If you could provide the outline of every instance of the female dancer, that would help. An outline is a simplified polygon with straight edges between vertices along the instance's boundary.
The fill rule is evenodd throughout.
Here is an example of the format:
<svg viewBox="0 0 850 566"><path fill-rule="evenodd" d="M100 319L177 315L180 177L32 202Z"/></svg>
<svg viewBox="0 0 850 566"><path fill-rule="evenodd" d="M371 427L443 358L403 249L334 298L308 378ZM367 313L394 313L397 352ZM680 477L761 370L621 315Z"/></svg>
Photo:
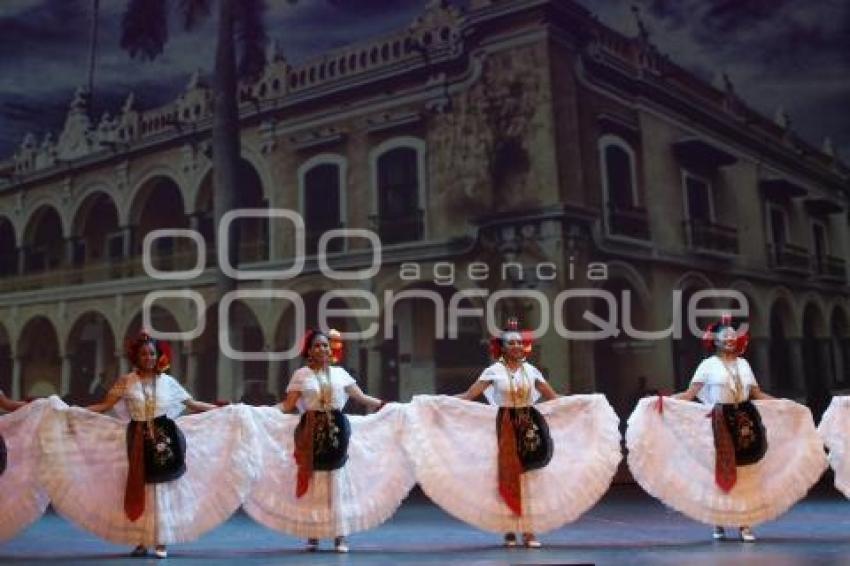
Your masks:
<svg viewBox="0 0 850 566"><path fill-rule="evenodd" d="M131 555L144 556L149 546L156 545L155 557L166 558L166 544L192 540L225 520L237 510L254 476L253 447L246 441L244 407L232 406L198 415L176 418L185 408L198 413L208 411L216 406L194 400L173 377L165 373L171 363L169 346L143 332L127 343L127 357L135 367L131 373L119 378L102 402L83 409L74 407L56 412L41 436L45 465L42 469L42 480L58 512L79 525L112 542L137 545ZM131 419L128 425L114 418L96 414L120 405L125 405Z"/></svg>
<svg viewBox="0 0 850 566"><path fill-rule="evenodd" d="M416 396L410 408L409 429L405 445L414 463L418 480L429 497L451 514L480 528L504 534L504 545L512 547L517 545L516 533L522 533L525 547L540 548L535 533L554 529L579 517L607 491L621 458L618 419L603 395L576 395L559 398L539 371L525 359L527 344L513 322L503 334L491 340L491 353L496 360L459 399L440 396ZM468 402L483 394L494 407ZM547 399L546 404L532 405L541 395Z"/></svg>
<svg viewBox="0 0 850 566"><path fill-rule="evenodd" d="M263 471L244 504L245 511L264 526L293 535L307 538L307 550L316 551L320 538L334 538L335 551L344 553L349 551L345 535L376 526L391 516L414 484L412 471L401 449L400 439L404 416L400 406L388 405L374 397L364 394L355 381L343 368L331 364L331 344L327 334L310 329L304 339L301 353L307 364L295 371L288 386L285 400L276 407L259 407L252 410L257 426L263 462ZM383 409L373 415L348 417L341 412L349 397L373 410ZM300 417L284 414L296 409L301 413Z"/></svg>
<svg viewBox="0 0 850 566"><path fill-rule="evenodd" d="M709 327L702 341L711 354L699 365L687 390L672 397L642 400L629 419L627 435L628 462L635 479L649 493L692 518L715 525L713 537L722 541L726 535L722 525L736 525L744 542L756 541L751 526L777 517L802 497L820 476L826 464L821 443L814 428L811 415L807 408L787 400L776 400L760 390L748 362L741 356L748 344L749 334L737 332L727 315ZM687 402L696 399L711 407L707 416L704 407ZM772 401L755 405L750 399Z"/></svg>

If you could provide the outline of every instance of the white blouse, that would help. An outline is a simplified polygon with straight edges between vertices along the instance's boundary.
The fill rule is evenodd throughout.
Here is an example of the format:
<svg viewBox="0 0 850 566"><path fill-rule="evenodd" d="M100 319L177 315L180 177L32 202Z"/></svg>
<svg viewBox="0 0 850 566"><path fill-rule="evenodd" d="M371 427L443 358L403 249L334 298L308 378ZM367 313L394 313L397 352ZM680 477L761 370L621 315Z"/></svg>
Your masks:
<svg viewBox="0 0 850 566"><path fill-rule="evenodd" d="M286 389L287 393L298 390L301 394L298 403L298 408L300 412L311 410L334 409L341 410L347 402L348 395L344 388L357 383L354 379L344 368L336 366L329 366L329 375L318 373L308 367L302 367L295 371ZM326 389L330 398L323 399L327 406L323 407L322 391L321 382L329 383L330 387Z"/></svg>
<svg viewBox="0 0 850 566"><path fill-rule="evenodd" d="M538 381L545 382L545 378L538 369L529 363L524 362L512 373L503 363L497 362L485 369L479 377L479 381L489 382L489 386L485 389L484 394L490 404L505 407L519 407L532 405L541 396L535 385Z"/></svg>
<svg viewBox="0 0 850 566"><path fill-rule="evenodd" d="M741 402L749 399L751 389L758 386L752 370L747 360L741 357L737 357L734 362L725 363L720 357L714 355L703 360L697 368L690 384L700 383L704 385L696 397L703 403L710 405L718 403L730 403ZM738 391L733 377L737 372L742 390Z"/></svg>
<svg viewBox="0 0 850 566"><path fill-rule="evenodd" d="M123 407L116 406L116 412L121 416L128 417L133 420L146 420L145 407L146 398L154 400L154 380L155 382L155 405L152 417L166 415L170 418L176 418L185 408L184 402L192 397L180 384L175 378L167 374L161 374L154 379L141 380L136 373L131 373L127 377L122 394Z"/></svg>

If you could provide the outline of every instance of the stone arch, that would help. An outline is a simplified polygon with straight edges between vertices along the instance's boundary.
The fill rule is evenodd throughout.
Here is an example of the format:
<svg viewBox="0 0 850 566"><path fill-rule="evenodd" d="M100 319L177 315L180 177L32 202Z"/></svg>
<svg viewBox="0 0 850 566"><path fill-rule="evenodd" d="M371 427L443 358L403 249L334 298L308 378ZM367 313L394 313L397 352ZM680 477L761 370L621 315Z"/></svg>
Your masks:
<svg viewBox="0 0 850 566"><path fill-rule="evenodd" d="M0 278L7 276L13 276L18 274L18 241L14 224L10 219L5 216L0 216Z"/></svg>
<svg viewBox="0 0 850 566"><path fill-rule="evenodd" d="M32 211L27 220L21 241L24 248L24 272L34 272L55 269L64 264L65 256L65 229L59 209L51 204L44 204Z"/></svg>
<svg viewBox="0 0 850 566"><path fill-rule="evenodd" d="M114 238L119 237L120 216L117 205L108 193L98 190L91 190L86 197L79 202L74 213L71 230L74 246L74 250L72 260L75 265L80 265L91 261L120 258L123 251L123 244Z"/></svg>
<svg viewBox="0 0 850 566"><path fill-rule="evenodd" d="M120 370L118 355L119 350L112 327L107 316L97 309L91 309L78 316L72 325L67 337L65 350L70 368L68 379L68 394L71 401L76 404L85 405L100 401L104 397Z"/></svg>
<svg viewBox="0 0 850 566"><path fill-rule="evenodd" d="M183 191L173 178L164 176L151 176L139 185L133 196L129 210L129 222L133 228L131 250L131 255L139 255L142 251L144 237L153 230L168 228L189 229L189 224L185 214L185 203ZM157 238L155 252L162 256L169 256L194 244L185 238Z"/></svg>
<svg viewBox="0 0 850 566"><path fill-rule="evenodd" d="M12 395L13 388L12 380L14 364L13 353L11 336L5 326L0 321L0 389L7 393L8 395Z"/></svg>
<svg viewBox="0 0 850 566"><path fill-rule="evenodd" d="M18 363L22 364L20 390L23 398L46 396L62 393L61 388L62 354L57 327L52 321L45 316L38 315L29 319L23 326L18 338L16 352Z"/></svg>

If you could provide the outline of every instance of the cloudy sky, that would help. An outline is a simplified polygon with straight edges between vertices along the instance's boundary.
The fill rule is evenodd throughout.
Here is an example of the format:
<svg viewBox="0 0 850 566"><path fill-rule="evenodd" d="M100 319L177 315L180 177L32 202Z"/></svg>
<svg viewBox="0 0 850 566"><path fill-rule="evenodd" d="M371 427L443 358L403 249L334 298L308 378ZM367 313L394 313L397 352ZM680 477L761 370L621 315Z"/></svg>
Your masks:
<svg viewBox="0 0 850 566"><path fill-rule="evenodd" d="M630 6L637 3L654 41L663 53L708 81L725 71L731 78L739 94L753 107L771 117L780 105L791 115L793 126L805 139L819 147L824 137L830 137L845 162L850 160L850 2L843 0L637 0L579 0L607 24L631 36L636 29ZM28 130L39 135L60 129L75 87L87 81L91 0L0 0L0 159L10 156ZM176 16L170 24L168 44L160 57L152 62L134 61L119 47L120 19L128 0L100 0L100 33L95 82L97 113L116 110L132 90L140 107L151 107L176 97L195 69L208 70L212 64L215 34L212 18L190 33L182 30ZM329 49L407 26L421 10L426 0L302 0L292 7L286 0L267 0L266 19L269 37L276 39L291 62Z"/></svg>

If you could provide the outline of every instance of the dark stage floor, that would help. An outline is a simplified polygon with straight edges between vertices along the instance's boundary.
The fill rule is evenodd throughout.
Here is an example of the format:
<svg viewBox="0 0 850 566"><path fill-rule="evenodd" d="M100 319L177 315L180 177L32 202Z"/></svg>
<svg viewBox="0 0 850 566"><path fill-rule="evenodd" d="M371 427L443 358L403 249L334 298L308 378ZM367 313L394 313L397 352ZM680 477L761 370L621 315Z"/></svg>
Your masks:
<svg viewBox="0 0 850 566"><path fill-rule="evenodd" d="M168 562L194 563L291 564L464 564L578 564L745 565L850 564L850 503L824 481L802 502L777 521L757 527L758 543L712 542L709 528L668 510L634 486L615 486L592 511L575 523L540 537L545 545L542 550L502 549L499 536L478 531L448 516L419 493L414 493L392 520L377 529L350 537L351 554L342 556L329 551L308 554L302 551L302 541L275 533L256 524L241 513L195 543L171 546ZM84 564L135 563L159 563L163 561L124 558L128 548L107 544L81 531L53 513L48 514L16 538L0 546L0 563L41 561Z"/></svg>

